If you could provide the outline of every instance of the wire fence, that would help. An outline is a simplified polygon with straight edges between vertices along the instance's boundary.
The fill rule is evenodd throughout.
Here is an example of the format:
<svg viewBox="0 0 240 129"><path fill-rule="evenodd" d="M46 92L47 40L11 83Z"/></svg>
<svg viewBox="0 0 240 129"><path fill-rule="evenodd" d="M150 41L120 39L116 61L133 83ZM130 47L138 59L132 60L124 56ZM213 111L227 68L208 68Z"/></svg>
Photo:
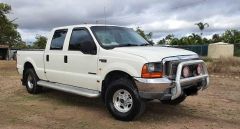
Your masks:
<svg viewBox="0 0 240 129"><path fill-rule="evenodd" d="M238 44L234 44L234 56L240 57L240 43Z"/></svg>

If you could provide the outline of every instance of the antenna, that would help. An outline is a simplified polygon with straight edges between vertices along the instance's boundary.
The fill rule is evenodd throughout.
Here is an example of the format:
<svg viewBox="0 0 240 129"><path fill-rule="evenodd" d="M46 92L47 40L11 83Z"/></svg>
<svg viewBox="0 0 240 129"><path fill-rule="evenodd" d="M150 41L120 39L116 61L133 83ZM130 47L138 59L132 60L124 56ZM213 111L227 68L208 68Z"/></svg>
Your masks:
<svg viewBox="0 0 240 129"><path fill-rule="evenodd" d="M104 5L104 23L106 27L106 7Z"/></svg>
<svg viewBox="0 0 240 129"><path fill-rule="evenodd" d="M104 3L104 22L105 26L104 24L105 28L104 26L105 30L105 34L106 32L106 0Z"/></svg>

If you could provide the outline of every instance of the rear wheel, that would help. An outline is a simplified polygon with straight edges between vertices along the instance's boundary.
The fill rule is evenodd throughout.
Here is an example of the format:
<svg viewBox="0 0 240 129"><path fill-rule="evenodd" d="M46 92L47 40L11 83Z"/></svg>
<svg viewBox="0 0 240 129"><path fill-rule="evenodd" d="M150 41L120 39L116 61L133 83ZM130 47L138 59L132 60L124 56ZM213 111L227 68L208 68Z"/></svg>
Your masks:
<svg viewBox="0 0 240 129"><path fill-rule="evenodd" d="M41 87L37 85L37 82L39 79L36 74L34 70L35 69L29 68L31 69L27 69L25 75L24 74L25 78L24 76L25 80L25 83L27 91L31 94L36 94L40 92L42 88Z"/></svg>
<svg viewBox="0 0 240 129"><path fill-rule="evenodd" d="M137 91L132 81L128 79L124 78L120 79L119 79L111 83L107 89L105 96L105 103L107 107L107 108L112 115L114 117L119 120L128 121L132 120L136 117L141 115L144 112L145 108L145 104L141 99L139 96Z"/></svg>

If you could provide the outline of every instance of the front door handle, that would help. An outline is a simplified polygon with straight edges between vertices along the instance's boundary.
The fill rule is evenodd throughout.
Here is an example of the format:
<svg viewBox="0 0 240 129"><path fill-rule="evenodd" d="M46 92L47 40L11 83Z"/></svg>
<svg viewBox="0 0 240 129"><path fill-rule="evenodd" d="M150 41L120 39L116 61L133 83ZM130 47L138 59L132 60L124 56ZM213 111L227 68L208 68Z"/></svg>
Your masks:
<svg viewBox="0 0 240 129"><path fill-rule="evenodd" d="M105 63L107 62L107 59L99 59L100 62Z"/></svg>
<svg viewBox="0 0 240 129"><path fill-rule="evenodd" d="M64 63L68 63L68 58L66 54L64 57Z"/></svg>

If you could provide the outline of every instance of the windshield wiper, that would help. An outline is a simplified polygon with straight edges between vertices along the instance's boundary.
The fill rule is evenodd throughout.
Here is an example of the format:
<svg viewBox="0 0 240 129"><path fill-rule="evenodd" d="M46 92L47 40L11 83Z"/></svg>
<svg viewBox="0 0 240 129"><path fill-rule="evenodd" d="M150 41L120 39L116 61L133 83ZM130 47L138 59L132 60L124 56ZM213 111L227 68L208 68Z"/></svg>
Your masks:
<svg viewBox="0 0 240 129"><path fill-rule="evenodd" d="M138 46L149 46L147 45L153 46L153 45L149 43L145 43Z"/></svg>
<svg viewBox="0 0 240 129"><path fill-rule="evenodd" d="M116 47L120 47L131 46L140 46L136 44L121 44Z"/></svg>

